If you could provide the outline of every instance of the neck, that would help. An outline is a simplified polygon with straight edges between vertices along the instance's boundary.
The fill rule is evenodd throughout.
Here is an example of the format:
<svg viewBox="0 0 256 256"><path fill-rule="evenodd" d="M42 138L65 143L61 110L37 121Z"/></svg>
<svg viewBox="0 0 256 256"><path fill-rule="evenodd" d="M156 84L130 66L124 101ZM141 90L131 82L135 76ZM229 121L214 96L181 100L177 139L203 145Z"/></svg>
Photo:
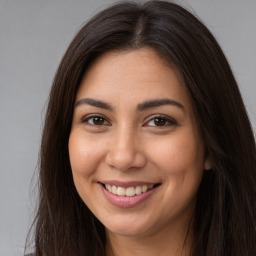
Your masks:
<svg viewBox="0 0 256 256"><path fill-rule="evenodd" d="M154 233L147 232L149 233L141 235L135 236L124 236L112 233L111 231L106 231L107 236L106 251L106 256L156 256L190 256L191 248L193 239L192 230L189 229L187 224L186 229L178 229L174 227L170 228L169 226L161 229L162 230Z"/></svg>

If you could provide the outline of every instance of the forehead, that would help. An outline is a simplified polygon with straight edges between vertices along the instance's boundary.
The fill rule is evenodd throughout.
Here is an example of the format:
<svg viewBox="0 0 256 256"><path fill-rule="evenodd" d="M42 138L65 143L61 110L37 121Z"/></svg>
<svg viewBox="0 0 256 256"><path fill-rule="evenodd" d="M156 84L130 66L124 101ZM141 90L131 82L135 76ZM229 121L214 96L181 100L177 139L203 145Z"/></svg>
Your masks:
<svg viewBox="0 0 256 256"><path fill-rule="evenodd" d="M191 99L189 94L179 72L175 66L169 63L154 50L150 48L142 48L142 49L126 51L113 51L105 53L95 60L87 70L81 82L77 95L77 100L78 100L84 97L92 97L99 98L106 101L113 100L117 101L129 99L129 103L143 101L149 98L166 98L167 96L181 101L186 105L191 106Z"/></svg>

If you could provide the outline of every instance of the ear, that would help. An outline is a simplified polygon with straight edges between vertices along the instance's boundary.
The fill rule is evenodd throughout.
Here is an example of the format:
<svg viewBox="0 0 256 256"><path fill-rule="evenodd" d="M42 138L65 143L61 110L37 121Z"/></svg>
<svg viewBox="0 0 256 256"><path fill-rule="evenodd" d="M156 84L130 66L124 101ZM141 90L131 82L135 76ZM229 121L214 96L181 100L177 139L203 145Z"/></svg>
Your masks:
<svg viewBox="0 0 256 256"><path fill-rule="evenodd" d="M213 167L211 159L209 155L207 155L206 159L205 157L204 166L204 170L208 170L212 169L212 165Z"/></svg>

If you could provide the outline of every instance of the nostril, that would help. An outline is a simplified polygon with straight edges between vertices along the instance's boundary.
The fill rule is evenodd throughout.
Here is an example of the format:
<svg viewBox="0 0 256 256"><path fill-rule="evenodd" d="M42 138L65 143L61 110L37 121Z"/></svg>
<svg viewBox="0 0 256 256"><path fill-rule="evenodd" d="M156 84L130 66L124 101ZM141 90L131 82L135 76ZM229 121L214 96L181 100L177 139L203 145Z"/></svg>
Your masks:
<svg viewBox="0 0 256 256"><path fill-rule="evenodd" d="M144 155L140 152L133 151L129 152L126 152L121 150L118 152L109 152L109 153L106 157L106 163L112 168L122 171L130 170L136 168L140 168L146 165L146 159Z"/></svg>

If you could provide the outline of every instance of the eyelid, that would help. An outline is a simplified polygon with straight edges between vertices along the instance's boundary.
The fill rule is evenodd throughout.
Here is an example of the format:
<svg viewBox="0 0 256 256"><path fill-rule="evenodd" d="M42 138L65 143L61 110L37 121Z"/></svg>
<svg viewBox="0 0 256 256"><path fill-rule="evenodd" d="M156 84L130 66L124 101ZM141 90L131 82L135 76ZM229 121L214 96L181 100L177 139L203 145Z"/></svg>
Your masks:
<svg viewBox="0 0 256 256"><path fill-rule="evenodd" d="M165 115L161 114L155 114L153 115L152 115L147 118L146 119L143 125L143 126L147 126L147 125L150 121L154 121L153 120L158 118L161 119L165 120L169 123L168 125L160 126L154 125L156 126L149 125L150 127L154 127L163 128L175 125L178 125L177 121L175 119Z"/></svg>
<svg viewBox="0 0 256 256"><path fill-rule="evenodd" d="M86 123L89 125L94 126L100 126L111 125L110 121L103 115L102 114L92 113L94 114L89 114L83 117L81 121L82 123ZM89 120L93 118L101 118L105 120L103 121L108 123L106 124L99 125L93 124L88 123L88 119Z"/></svg>
<svg viewBox="0 0 256 256"><path fill-rule="evenodd" d="M155 114L146 118L143 124L144 128L146 126L152 127L163 128L171 126L178 125L177 121L173 118L169 116L162 114ZM102 114L92 113L94 114L89 114L81 118L81 122L86 124L89 125L97 127L106 126L110 126L111 124L110 120L103 115ZM154 125L148 125L149 122L152 121L157 118L165 120L167 124L163 125L164 126L158 125L160 126ZM102 118L104 121L104 123L99 125L95 124L90 124L88 121L93 118Z"/></svg>

